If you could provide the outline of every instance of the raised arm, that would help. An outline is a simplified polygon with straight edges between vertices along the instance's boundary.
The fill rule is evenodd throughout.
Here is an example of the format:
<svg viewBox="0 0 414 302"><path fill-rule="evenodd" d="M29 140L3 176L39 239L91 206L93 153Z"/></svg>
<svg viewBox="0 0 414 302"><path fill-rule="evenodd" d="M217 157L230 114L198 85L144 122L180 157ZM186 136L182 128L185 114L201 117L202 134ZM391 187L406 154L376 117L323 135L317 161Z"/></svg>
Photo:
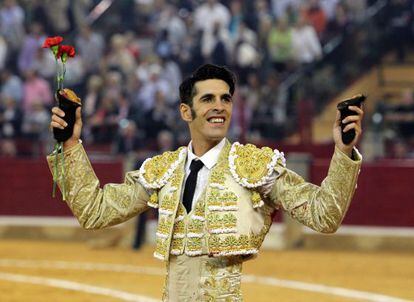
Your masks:
<svg viewBox="0 0 414 302"><path fill-rule="evenodd" d="M66 202L83 227L89 229L97 229L102 228L120 223L142 212L148 208L147 203L149 196L145 189L137 182L138 176L137 171L127 173L123 184L107 184L101 189L99 181L94 172L89 160L83 147L79 140L82 126L81 115L81 108L78 108L76 114L76 121L72 137L64 143L65 183L65 187L67 198ZM55 106L52 110L52 116L51 127L65 128L66 122L62 119L64 112ZM54 168L55 155L49 155L47 159L52 175L54 172ZM63 179L59 173L58 184L61 189Z"/></svg>
<svg viewBox="0 0 414 302"><path fill-rule="evenodd" d="M345 215L353 196L356 186L357 180L361 165L361 157L354 147L359 140L362 132L361 124L363 116L363 110L355 106L350 106L349 109L355 111L355 115L349 116L341 122L339 111L337 113L336 119L333 128L333 135L335 143L335 151L331 161L327 177L323 181L320 186L305 182L302 178L294 172L285 168L281 165L276 166L274 176L274 183L269 192L268 197L275 206L281 207L285 210L294 218L303 224L317 231L325 233L331 233L336 231L340 225ZM341 135L341 123L349 124L344 128L344 132L354 129L356 133L355 138L350 144L346 145L342 142Z"/></svg>
<svg viewBox="0 0 414 302"><path fill-rule="evenodd" d="M336 231L340 225L345 215L353 196L356 187L356 183L361 163L361 157L357 153L354 161L336 147L329 169L327 177L324 179L320 186L305 182L303 178L294 172L279 165L275 169L276 179L272 188L268 196L275 206L283 208L286 211L296 220L316 231L324 233L332 233Z"/></svg>

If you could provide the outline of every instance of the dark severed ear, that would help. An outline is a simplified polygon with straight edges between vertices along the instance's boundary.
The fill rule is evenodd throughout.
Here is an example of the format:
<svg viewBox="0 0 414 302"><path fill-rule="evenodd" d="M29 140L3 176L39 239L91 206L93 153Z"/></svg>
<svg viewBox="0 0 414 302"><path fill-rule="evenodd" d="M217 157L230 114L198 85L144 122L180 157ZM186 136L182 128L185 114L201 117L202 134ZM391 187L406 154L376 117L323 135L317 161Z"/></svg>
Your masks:
<svg viewBox="0 0 414 302"><path fill-rule="evenodd" d="M79 97L71 90L66 88L56 91L55 97L58 103L58 107L64 111L66 115L62 118L67 122L68 126L63 129L53 128L54 138L59 142L64 142L69 139L72 135L74 126L76 119L76 109L81 106L81 101Z"/></svg>

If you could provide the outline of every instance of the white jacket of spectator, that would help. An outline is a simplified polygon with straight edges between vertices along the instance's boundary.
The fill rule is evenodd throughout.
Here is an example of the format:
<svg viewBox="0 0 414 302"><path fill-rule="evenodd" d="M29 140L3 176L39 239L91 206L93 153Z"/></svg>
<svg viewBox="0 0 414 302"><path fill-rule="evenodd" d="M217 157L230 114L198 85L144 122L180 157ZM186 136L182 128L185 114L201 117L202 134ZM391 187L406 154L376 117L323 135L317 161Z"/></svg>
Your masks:
<svg viewBox="0 0 414 302"><path fill-rule="evenodd" d="M318 59L322 56L322 48L316 32L313 27L309 25L305 25L305 26L293 28L292 31L292 40L293 56L295 60L299 63L311 63Z"/></svg>
<svg viewBox="0 0 414 302"><path fill-rule="evenodd" d="M218 42L218 40L220 40L224 43L227 53L232 53L233 49L233 46L229 31L228 31L227 27L220 26L222 27L219 29L218 36L214 35L213 29L205 31L202 38L201 45L202 54L205 58L209 58Z"/></svg>
<svg viewBox="0 0 414 302"><path fill-rule="evenodd" d="M271 3L272 12L275 17L278 18L284 17L286 13L286 11L289 5L290 5L296 9L300 9L299 8L302 3L302 0L272 0ZM333 0L327 0L330 1L335 1Z"/></svg>
<svg viewBox="0 0 414 302"><path fill-rule="evenodd" d="M7 44L3 37L0 34L0 70L4 69L5 65L6 58L7 54Z"/></svg>
<svg viewBox="0 0 414 302"><path fill-rule="evenodd" d="M227 7L220 3L216 3L212 6L206 3L196 9L194 16L194 20L196 28L204 31L208 31L213 32L214 24L219 23L223 27L228 28L230 22L231 16L229 11Z"/></svg>

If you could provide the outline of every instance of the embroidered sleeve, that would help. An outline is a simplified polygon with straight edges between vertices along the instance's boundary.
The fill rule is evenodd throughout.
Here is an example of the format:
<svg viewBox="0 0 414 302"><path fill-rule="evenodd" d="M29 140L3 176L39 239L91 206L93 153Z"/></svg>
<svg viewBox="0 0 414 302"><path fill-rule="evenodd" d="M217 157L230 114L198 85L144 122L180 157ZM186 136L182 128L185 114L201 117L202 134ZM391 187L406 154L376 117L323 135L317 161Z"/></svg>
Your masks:
<svg viewBox="0 0 414 302"><path fill-rule="evenodd" d="M356 188L356 184L361 164L361 155L356 151L357 159L353 160L336 148L331 161L327 177L324 179L320 186L305 182L303 178L294 172L279 165L275 167L276 178L273 186L268 196L276 207L281 207L289 213L294 218L303 224L317 231L325 233L331 233L335 232L341 223L346 213Z"/></svg>
<svg viewBox="0 0 414 302"><path fill-rule="evenodd" d="M88 158L82 144L78 144L64 152L65 160L65 169L67 172L65 176L65 184L67 192L67 203L83 227L89 229L98 229L117 224L127 220L147 209L148 194L144 188L138 181L137 171L127 172L124 183L120 184L108 184L101 188L99 181L95 174ZM47 159L50 169L53 173L54 156L48 156ZM63 179L58 179L58 185L61 187Z"/></svg>

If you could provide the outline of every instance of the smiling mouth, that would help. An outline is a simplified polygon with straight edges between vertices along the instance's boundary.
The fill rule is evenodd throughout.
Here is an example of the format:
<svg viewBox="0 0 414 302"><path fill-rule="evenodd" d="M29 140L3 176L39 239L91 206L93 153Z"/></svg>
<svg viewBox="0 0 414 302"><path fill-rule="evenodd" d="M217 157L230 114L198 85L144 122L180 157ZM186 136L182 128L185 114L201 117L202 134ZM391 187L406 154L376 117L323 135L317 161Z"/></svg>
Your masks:
<svg viewBox="0 0 414 302"><path fill-rule="evenodd" d="M208 121L208 122L212 124L224 124L225 120L223 117L213 117L206 120Z"/></svg>

